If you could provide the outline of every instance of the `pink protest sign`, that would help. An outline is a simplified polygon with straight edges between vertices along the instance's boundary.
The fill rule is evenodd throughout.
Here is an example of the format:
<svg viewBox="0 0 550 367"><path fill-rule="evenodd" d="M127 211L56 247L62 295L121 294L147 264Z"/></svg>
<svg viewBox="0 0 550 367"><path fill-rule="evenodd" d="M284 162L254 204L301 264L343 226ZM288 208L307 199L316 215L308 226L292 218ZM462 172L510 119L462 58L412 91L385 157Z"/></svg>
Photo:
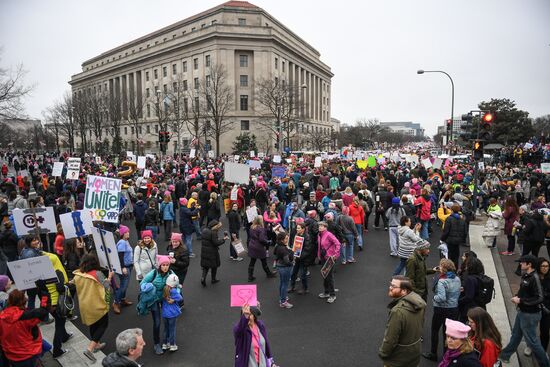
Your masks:
<svg viewBox="0 0 550 367"><path fill-rule="evenodd" d="M258 303L257 298L257 285L231 285L231 296L230 307L241 307L246 304L250 306L257 306Z"/></svg>

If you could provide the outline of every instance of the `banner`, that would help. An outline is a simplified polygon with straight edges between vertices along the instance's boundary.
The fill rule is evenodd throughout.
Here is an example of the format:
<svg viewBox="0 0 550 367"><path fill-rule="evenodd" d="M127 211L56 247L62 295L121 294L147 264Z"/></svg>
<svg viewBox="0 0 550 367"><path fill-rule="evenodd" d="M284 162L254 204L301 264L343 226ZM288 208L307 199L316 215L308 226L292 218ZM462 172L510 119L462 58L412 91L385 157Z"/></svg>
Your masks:
<svg viewBox="0 0 550 367"><path fill-rule="evenodd" d="M110 263L113 271L118 274L122 274L122 270L116 244L114 238L113 233L96 227L92 227L92 232L94 243L99 261L101 266L108 268ZM103 233L103 241L101 235Z"/></svg>
<svg viewBox="0 0 550 367"><path fill-rule="evenodd" d="M48 256L40 256L9 262L7 264L15 283L16 288L22 291L36 287L35 282L38 280L44 280L48 283L52 283L57 282L58 279L52 264Z"/></svg>
<svg viewBox="0 0 550 367"><path fill-rule="evenodd" d="M120 200L122 181L119 179L97 176L88 175L87 179L84 205L84 209L90 210L94 221L103 221L107 222L118 223L119 206Z"/></svg>
<svg viewBox="0 0 550 367"><path fill-rule="evenodd" d="M79 177L80 166L81 162L81 158L76 158L70 157L72 158L68 158L67 164L68 170L67 168L66 179L74 180L77 180Z"/></svg>
<svg viewBox="0 0 550 367"><path fill-rule="evenodd" d="M53 168L52 171L52 177L60 177L62 176L62 172L64 167L64 163L62 162L54 162Z"/></svg>
<svg viewBox="0 0 550 367"><path fill-rule="evenodd" d="M57 229L53 207L40 207L42 208L26 209L13 209L13 215L16 231L18 236L22 236L36 233L38 227L38 233L49 233L51 232L56 233ZM35 214L33 216L33 210Z"/></svg>
<svg viewBox="0 0 550 367"><path fill-rule="evenodd" d="M73 238L80 237L92 234L92 230L93 226L91 212L87 210L79 210L68 213L59 215L61 226L62 224L65 239L69 239Z"/></svg>
<svg viewBox="0 0 550 367"><path fill-rule="evenodd" d="M247 165L252 169L260 169L261 167L261 162L256 160L249 160L248 162L247 160Z"/></svg>
<svg viewBox="0 0 550 367"><path fill-rule="evenodd" d="M285 177L286 175L286 169L288 169L284 166L273 166L272 169L272 177Z"/></svg>

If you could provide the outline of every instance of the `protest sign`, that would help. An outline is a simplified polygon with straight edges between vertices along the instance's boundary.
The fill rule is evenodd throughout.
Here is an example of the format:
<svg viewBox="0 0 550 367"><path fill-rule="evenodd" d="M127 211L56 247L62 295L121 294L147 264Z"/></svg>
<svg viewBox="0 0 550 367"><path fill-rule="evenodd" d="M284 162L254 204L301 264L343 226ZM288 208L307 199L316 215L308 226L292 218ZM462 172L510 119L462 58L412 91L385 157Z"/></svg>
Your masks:
<svg viewBox="0 0 550 367"><path fill-rule="evenodd" d="M191 149L190 152L189 157L191 158L195 158L196 153L196 149Z"/></svg>
<svg viewBox="0 0 550 367"><path fill-rule="evenodd" d="M438 158L436 158L433 163L433 168L436 169L440 169L443 162L442 159Z"/></svg>
<svg viewBox="0 0 550 367"><path fill-rule="evenodd" d="M137 169L144 169L146 166L146 157L144 156L138 156L137 163Z"/></svg>
<svg viewBox="0 0 550 367"><path fill-rule="evenodd" d="M260 169L261 167L261 162L259 161L254 160L250 160L246 162L251 169Z"/></svg>
<svg viewBox="0 0 550 367"><path fill-rule="evenodd" d="M281 161L281 156L279 155L274 155L273 160L274 163L280 163Z"/></svg>
<svg viewBox="0 0 550 367"><path fill-rule="evenodd" d="M244 164L228 162L224 162L224 181L233 183L244 184L248 184L250 176L250 168L248 165Z"/></svg>
<svg viewBox="0 0 550 367"><path fill-rule="evenodd" d="M95 159L96 164L102 164L102 161L100 156L96 156Z"/></svg>
<svg viewBox="0 0 550 367"><path fill-rule="evenodd" d="M318 168L322 166L322 158L320 157L315 157L314 166L316 168Z"/></svg>
<svg viewBox="0 0 550 367"><path fill-rule="evenodd" d="M150 176L150 170L146 169L144 169L143 174L143 178L149 178Z"/></svg>
<svg viewBox="0 0 550 367"><path fill-rule="evenodd" d="M236 189L232 189L230 195L230 200L233 201L237 201L238 197L238 189L234 188Z"/></svg>
<svg viewBox="0 0 550 367"><path fill-rule="evenodd" d="M91 211L93 221L102 221L116 223L118 222L119 207L121 191L122 181L118 179L98 176L88 175L86 181L86 188L84 205L84 209Z"/></svg>
<svg viewBox="0 0 550 367"><path fill-rule="evenodd" d="M72 239L70 238L80 237L91 234L93 225L92 220L92 216L89 210L78 210L69 213L63 214L62 213L59 217L63 228L63 232L65 239Z"/></svg>
<svg viewBox="0 0 550 367"><path fill-rule="evenodd" d="M249 156L252 158L256 157L255 156L255 151L250 151Z"/></svg>
<svg viewBox="0 0 550 367"><path fill-rule="evenodd" d="M258 216L259 216L257 207L251 207L246 210L247 219L249 223L252 223L254 219Z"/></svg>
<svg viewBox="0 0 550 367"><path fill-rule="evenodd" d="M40 256L9 262L7 264L15 283L17 289L22 291L36 287L35 281L39 280L43 280L49 283L53 283L57 281L57 277L51 261L48 256Z"/></svg>
<svg viewBox="0 0 550 367"><path fill-rule="evenodd" d="M265 153L261 152L259 152L258 155L259 158L264 158L265 157Z"/></svg>
<svg viewBox="0 0 550 367"><path fill-rule="evenodd" d="M234 155L234 161L237 162L239 161L240 157L240 155Z"/></svg>
<svg viewBox="0 0 550 367"><path fill-rule="evenodd" d="M376 158L372 155L368 157L367 162L368 167L375 167L377 162L376 163Z"/></svg>
<svg viewBox="0 0 550 367"><path fill-rule="evenodd" d="M239 239L236 240L231 243L238 257L240 257L246 253L247 251L244 246L241 240Z"/></svg>
<svg viewBox="0 0 550 367"><path fill-rule="evenodd" d="M432 167L432 164L430 159L428 158L422 160L422 163L426 169L428 169Z"/></svg>
<svg viewBox="0 0 550 367"><path fill-rule="evenodd" d="M54 162L53 168L52 171L52 177L60 177L62 176L62 172L64 167L64 163L62 162Z"/></svg>
<svg viewBox="0 0 550 367"><path fill-rule="evenodd" d="M550 163L541 163L541 169L542 173L546 174L550 173Z"/></svg>
<svg viewBox="0 0 550 367"><path fill-rule="evenodd" d="M57 230L53 207L40 207L42 208L26 209L13 209L13 217L16 230L18 236L22 236L33 233L48 233L53 232L54 234Z"/></svg>
<svg viewBox="0 0 550 367"><path fill-rule="evenodd" d="M380 165L384 165L386 160L384 157L378 157L377 159L377 163Z"/></svg>
<svg viewBox="0 0 550 367"><path fill-rule="evenodd" d="M231 307L241 307L245 304L251 306L257 306L257 285L231 285L230 291L231 297L230 303Z"/></svg>
<svg viewBox="0 0 550 367"><path fill-rule="evenodd" d="M149 159L151 159L154 163L155 161L155 156L152 154L146 154L146 158Z"/></svg>
<svg viewBox="0 0 550 367"><path fill-rule="evenodd" d="M209 150L211 151L208 151L208 157L213 159L214 157L215 159L215 152L213 150Z"/></svg>
<svg viewBox="0 0 550 367"><path fill-rule="evenodd" d="M299 258L301 254L303 246L304 241L304 237L298 236L296 235L294 239L293 247L294 255L297 258Z"/></svg>
<svg viewBox="0 0 550 367"><path fill-rule="evenodd" d="M99 261L101 266L109 269L110 267L116 274L122 274L122 270L120 262L118 255L117 247L114 238L113 233L96 227L92 227L92 232L94 243Z"/></svg>
<svg viewBox="0 0 550 367"><path fill-rule="evenodd" d="M366 160L357 160L356 163L357 167L361 169L366 169L368 164Z"/></svg>
<svg viewBox="0 0 550 367"><path fill-rule="evenodd" d="M284 166L273 166L272 169L272 177L285 177L286 175L286 167Z"/></svg>
<svg viewBox="0 0 550 367"><path fill-rule="evenodd" d="M323 278L326 278L333 267L335 263L334 257L330 256L331 257L328 257L325 263L321 269L321 274Z"/></svg>
<svg viewBox="0 0 550 367"><path fill-rule="evenodd" d="M70 157L72 158L68 158L67 164L68 170L67 168L66 179L74 180L77 180L79 177L80 166L81 162L81 158L76 158Z"/></svg>

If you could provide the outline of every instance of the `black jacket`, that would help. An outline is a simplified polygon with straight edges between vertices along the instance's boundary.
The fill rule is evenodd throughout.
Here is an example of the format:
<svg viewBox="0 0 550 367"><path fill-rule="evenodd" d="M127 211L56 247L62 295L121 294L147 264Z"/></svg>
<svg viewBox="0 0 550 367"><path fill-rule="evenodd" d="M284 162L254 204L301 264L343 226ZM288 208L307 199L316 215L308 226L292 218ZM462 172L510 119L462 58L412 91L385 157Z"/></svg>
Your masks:
<svg viewBox="0 0 550 367"><path fill-rule="evenodd" d="M140 365L139 364L129 359L125 356L121 355L117 352L113 352L106 356L102 361L102 366L105 367L137 367Z"/></svg>
<svg viewBox="0 0 550 367"><path fill-rule="evenodd" d="M219 267L221 263L220 258L219 251L219 247L225 243L225 239L218 239L218 230L213 230L210 228L214 227L209 223L208 227L206 227L202 230L201 263L201 267L211 268L215 268ZM211 221L214 222L218 221Z"/></svg>
<svg viewBox="0 0 550 367"><path fill-rule="evenodd" d="M145 211L144 220L144 226L158 226L159 222L159 212L156 208L152 208L150 207Z"/></svg>
<svg viewBox="0 0 550 367"><path fill-rule="evenodd" d="M18 238L16 234L11 230L4 230L0 236L0 245L1 249L4 253L8 259L8 261L13 261L17 260L18 255L17 246L18 242Z"/></svg>
<svg viewBox="0 0 550 367"><path fill-rule="evenodd" d="M229 232L232 233L236 233L238 236L241 226L241 219L239 214L237 211L231 210L227 215L229 226Z"/></svg>
<svg viewBox="0 0 550 367"><path fill-rule="evenodd" d="M522 275L520 286L517 296L521 299L518 307L522 312L529 313L536 313L541 311L540 305L543 301L543 292L541 282L539 277L536 271L532 271L531 273L526 273Z"/></svg>
<svg viewBox="0 0 550 367"><path fill-rule="evenodd" d="M460 354L459 356L452 360L449 366L456 367L482 367L481 363L480 363L478 354L476 351L472 351L472 352L464 354Z"/></svg>
<svg viewBox="0 0 550 367"><path fill-rule="evenodd" d="M548 229L546 223L545 223L542 215L536 211L527 222L523 230L524 234L524 241L528 243L534 243L541 244L544 242L547 229Z"/></svg>
<svg viewBox="0 0 550 367"><path fill-rule="evenodd" d="M190 262L189 255L189 250L185 244L180 244L175 250L171 244L167 247L167 253L174 252L174 256L175 262L169 266L179 278L181 283L185 276L184 276L187 271Z"/></svg>
<svg viewBox="0 0 550 367"><path fill-rule="evenodd" d="M466 229L466 223L464 219L456 214L453 214L446 219L442 235L440 239L450 245L460 245L466 243L466 238L467 234Z"/></svg>

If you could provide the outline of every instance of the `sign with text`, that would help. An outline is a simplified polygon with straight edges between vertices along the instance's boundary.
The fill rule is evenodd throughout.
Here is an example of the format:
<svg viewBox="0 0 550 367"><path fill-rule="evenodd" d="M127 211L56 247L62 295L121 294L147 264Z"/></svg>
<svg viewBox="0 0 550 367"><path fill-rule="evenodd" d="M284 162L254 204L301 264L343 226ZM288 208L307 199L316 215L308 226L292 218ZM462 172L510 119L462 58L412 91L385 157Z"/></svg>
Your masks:
<svg viewBox="0 0 550 367"><path fill-rule="evenodd" d="M272 177L285 177L286 175L286 169L288 169L284 166L273 166L272 169Z"/></svg>
<svg viewBox="0 0 550 367"><path fill-rule="evenodd" d="M146 166L146 157L144 156L138 156L137 163L137 169L144 169Z"/></svg>
<svg viewBox="0 0 550 367"><path fill-rule="evenodd" d="M114 272L118 274L122 274L122 270L116 244L114 238L113 233L96 227L92 227L92 232L94 243L99 261L101 266L109 269L109 263Z"/></svg>
<svg viewBox="0 0 550 367"><path fill-rule="evenodd" d="M67 164L68 170L67 168L66 179L74 180L77 180L79 177L80 166L81 162L81 158L77 158L71 157L72 158L68 158Z"/></svg>
<svg viewBox="0 0 550 367"><path fill-rule="evenodd" d="M248 184L250 177L250 168L248 165L244 164L229 162L225 162L224 167L224 181L233 183L244 184Z"/></svg>
<svg viewBox="0 0 550 367"><path fill-rule="evenodd" d="M64 163L62 162L54 162L53 168L52 171L52 177L60 177L62 176L62 172L64 167Z"/></svg>
<svg viewBox="0 0 550 367"><path fill-rule="evenodd" d="M550 163L541 163L541 169L542 173L546 174L550 173Z"/></svg>
<svg viewBox="0 0 550 367"><path fill-rule="evenodd" d="M121 191L122 181L119 179L97 176L87 175L86 188L84 205L84 209L91 211L93 221L102 221L116 223L118 222L119 207Z"/></svg>
<svg viewBox="0 0 550 367"><path fill-rule="evenodd" d="M52 207L40 207L42 208L26 209L13 209L13 215L15 227L18 236L22 236L35 233L48 233L57 231L54 211Z"/></svg>
<svg viewBox="0 0 550 367"><path fill-rule="evenodd" d="M294 239L293 247L294 255L295 257L299 258L301 255L302 250L304 241L304 237L298 236L296 235Z"/></svg>
<svg viewBox="0 0 550 367"><path fill-rule="evenodd" d="M7 264L15 282L16 288L22 291L36 287L35 282L38 280L42 280L53 283L57 281L57 277L51 261L48 256L39 256L10 262L7 263Z"/></svg>

